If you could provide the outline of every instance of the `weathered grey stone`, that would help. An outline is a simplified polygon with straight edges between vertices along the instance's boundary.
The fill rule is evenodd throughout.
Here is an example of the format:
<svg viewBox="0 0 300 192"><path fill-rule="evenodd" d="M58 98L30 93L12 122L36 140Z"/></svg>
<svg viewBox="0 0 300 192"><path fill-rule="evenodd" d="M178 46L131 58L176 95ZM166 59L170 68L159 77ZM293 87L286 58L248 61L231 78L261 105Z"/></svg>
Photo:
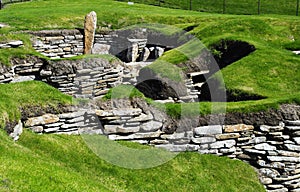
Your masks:
<svg viewBox="0 0 300 192"><path fill-rule="evenodd" d="M13 129L13 131L14 132L10 133L10 137L15 141L17 141L22 133L23 131L23 125L20 119L18 123Z"/></svg>
<svg viewBox="0 0 300 192"><path fill-rule="evenodd" d="M291 151L295 151L300 152L300 146L299 145L285 144L284 145L287 149Z"/></svg>
<svg viewBox="0 0 300 192"><path fill-rule="evenodd" d="M150 55L150 50L146 47L144 47L143 52L143 56L142 54L143 58L142 56L142 61L145 61L143 62L147 61Z"/></svg>
<svg viewBox="0 0 300 192"><path fill-rule="evenodd" d="M157 145L154 147L161 148L162 148L172 152L183 152L187 151L187 145L179 145L168 144L164 145Z"/></svg>
<svg viewBox="0 0 300 192"><path fill-rule="evenodd" d="M285 164L280 162L274 162L270 164L270 167L276 169L284 169L285 168Z"/></svg>
<svg viewBox="0 0 300 192"><path fill-rule="evenodd" d="M224 126L224 130L226 133L239 132L250 131L254 130L254 126L250 125L240 124L236 125L228 125Z"/></svg>
<svg viewBox="0 0 300 192"><path fill-rule="evenodd" d="M53 128L48 128L46 129L45 127L44 132L46 133L55 132L59 130L61 128L59 127L51 127Z"/></svg>
<svg viewBox="0 0 300 192"><path fill-rule="evenodd" d="M18 47L23 45L23 42L19 40L15 40L17 41L11 41L6 44L9 45L12 47Z"/></svg>
<svg viewBox="0 0 300 192"><path fill-rule="evenodd" d="M70 119L78 117L84 115L84 113L87 111L77 111L79 112L67 113L60 114L57 116L61 119Z"/></svg>
<svg viewBox="0 0 300 192"><path fill-rule="evenodd" d="M32 126L34 127L29 127L29 129L30 129L35 133L42 133L44 129L43 126Z"/></svg>
<svg viewBox="0 0 300 192"><path fill-rule="evenodd" d="M277 171L278 170L266 168L263 168L259 169L260 176L261 175L262 175L269 178L275 178L281 174Z"/></svg>
<svg viewBox="0 0 300 192"><path fill-rule="evenodd" d="M113 135L109 135L108 138L111 140L129 140L140 139L144 139L159 138L162 133L161 131L156 131L158 132L141 133L136 133L126 136Z"/></svg>
<svg viewBox="0 0 300 192"><path fill-rule="evenodd" d="M200 137L198 138L192 138L192 142L198 144L205 144L212 143L216 142L216 138L214 137Z"/></svg>
<svg viewBox="0 0 300 192"><path fill-rule="evenodd" d="M268 190L268 192L286 192L290 191L286 188L280 188L282 189Z"/></svg>
<svg viewBox="0 0 300 192"><path fill-rule="evenodd" d="M45 76L51 76L52 75L52 71L42 70L40 72L40 76L44 77Z"/></svg>
<svg viewBox="0 0 300 192"><path fill-rule="evenodd" d="M181 139L185 137L185 133L183 132L181 133L177 133L169 134L165 134L161 135L161 138L164 139L172 140Z"/></svg>
<svg viewBox="0 0 300 192"><path fill-rule="evenodd" d="M162 56L164 52L165 49L161 47L155 47L155 57L158 58Z"/></svg>
<svg viewBox="0 0 300 192"><path fill-rule="evenodd" d="M287 120L285 121L286 125L295 126L300 126L300 120L295 121L291 121Z"/></svg>
<svg viewBox="0 0 300 192"><path fill-rule="evenodd" d="M216 135L216 139L220 140L235 139L240 137L240 134L238 133L230 133L228 134L222 134Z"/></svg>
<svg viewBox="0 0 300 192"><path fill-rule="evenodd" d="M284 186L279 184L276 185L276 184L272 185L268 185L268 188L271 189L279 189L284 188Z"/></svg>
<svg viewBox="0 0 300 192"><path fill-rule="evenodd" d="M117 129L118 127L122 127L122 125L104 125L104 133L106 134L110 134L117 133Z"/></svg>
<svg viewBox="0 0 300 192"><path fill-rule="evenodd" d="M177 144L181 145L185 144L189 144L190 143L190 139L181 139L177 140L173 140L172 143L177 145ZM199 146L198 144L197 146Z"/></svg>
<svg viewBox="0 0 300 192"><path fill-rule="evenodd" d="M144 123L141 125L141 130L144 131L156 131L160 129L160 127L161 129L163 125L162 122L155 121L152 121Z"/></svg>
<svg viewBox="0 0 300 192"><path fill-rule="evenodd" d="M81 122L79 123L67 124L63 124L61 127L61 129L66 129L75 128L79 128L85 125L83 124L85 123Z"/></svg>
<svg viewBox="0 0 300 192"><path fill-rule="evenodd" d="M127 127L123 127L119 126L119 128L118 126L116 130L118 134L119 133L134 133L139 132L140 128L139 126Z"/></svg>
<svg viewBox="0 0 300 192"><path fill-rule="evenodd" d="M64 124L62 122L58 122L58 123L47 124L43 126L45 126L45 128L58 127Z"/></svg>
<svg viewBox="0 0 300 192"><path fill-rule="evenodd" d="M142 111L140 108L123 108L121 109L114 109L113 111L113 115L118 116L136 116L141 115Z"/></svg>
<svg viewBox="0 0 300 192"><path fill-rule="evenodd" d="M273 162L288 162L299 163L300 161L300 157L293 157L277 156L267 156L267 159Z"/></svg>
<svg viewBox="0 0 300 192"><path fill-rule="evenodd" d="M267 141L266 137L257 137L253 138L253 139L249 141L249 144L256 144L263 143Z"/></svg>
<svg viewBox="0 0 300 192"><path fill-rule="evenodd" d="M128 122L143 122L153 120L153 115L152 114L148 114L148 115L143 113L139 116L128 120Z"/></svg>
<svg viewBox="0 0 300 192"><path fill-rule="evenodd" d="M234 140L227 140L223 141L218 141L214 143L210 144L210 147L213 149L225 148L229 148L233 147L236 143L236 141Z"/></svg>
<svg viewBox="0 0 300 192"><path fill-rule="evenodd" d="M218 151L218 149L202 149L204 150L201 149L197 151L201 154L219 154Z"/></svg>
<svg viewBox="0 0 300 192"><path fill-rule="evenodd" d="M235 147L231 147L233 148L225 149L223 148L219 149L219 152L225 154L235 153L236 152L236 148Z"/></svg>
<svg viewBox="0 0 300 192"><path fill-rule="evenodd" d="M293 139L299 146L300 144L300 137L294 137Z"/></svg>
<svg viewBox="0 0 300 192"><path fill-rule="evenodd" d="M94 39L96 27L97 21L97 16L95 12L93 11L86 15L84 25L84 54L91 54L92 48L94 43Z"/></svg>
<svg viewBox="0 0 300 192"><path fill-rule="evenodd" d="M49 114L45 114L45 115L37 117L30 118L25 122L25 126L32 127L38 125L43 125L48 124L55 123L59 121L59 117L57 115Z"/></svg>
<svg viewBox="0 0 300 192"><path fill-rule="evenodd" d="M218 125L210 125L212 126L207 126L199 127L194 129L194 132L196 135L203 136L201 135L206 136L213 135L222 134L222 126Z"/></svg>
<svg viewBox="0 0 300 192"><path fill-rule="evenodd" d="M109 54L109 51L111 47L110 45L104 44L95 43L92 49L92 54Z"/></svg>
<svg viewBox="0 0 300 192"><path fill-rule="evenodd" d="M273 182L274 181L270 178L266 177L261 177L259 178L261 183L265 185L272 184Z"/></svg>
<svg viewBox="0 0 300 192"><path fill-rule="evenodd" d="M198 151L200 148L200 146L198 145L187 144L187 151Z"/></svg>
<svg viewBox="0 0 300 192"><path fill-rule="evenodd" d="M291 132L300 131L300 126L287 126L284 128Z"/></svg>
<svg viewBox="0 0 300 192"><path fill-rule="evenodd" d="M253 149L245 149L244 151L248 153L253 154L265 155L266 153L266 151L264 151Z"/></svg>
<svg viewBox="0 0 300 192"><path fill-rule="evenodd" d="M170 143L166 140L158 139L154 139L156 140L152 140L151 139L150 144L157 145L164 144L168 144Z"/></svg>
<svg viewBox="0 0 300 192"><path fill-rule="evenodd" d="M276 147L274 146L272 146L266 143L260 143L262 144L258 144L253 147L258 150L271 151L276 150Z"/></svg>
<svg viewBox="0 0 300 192"><path fill-rule="evenodd" d="M294 179L296 180L292 180L284 182L283 184L288 187L293 189L298 188L300 188L300 179Z"/></svg>
<svg viewBox="0 0 300 192"><path fill-rule="evenodd" d="M286 181L288 181L300 178L300 174L296 174L298 175L286 176L284 176L275 178L273 179L279 182Z"/></svg>
<svg viewBox="0 0 300 192"><path fill-rule="evenodd" d="M295 136L300 136L300 131L296 131L296 132L291 133Z"/></svg>
<svg viewBox="0 0 300 192"><path fill-rule="evenodd" d="M260 128L261 131L266 132L272 132L283 131L284 129L284 127L280 126L273 126L261 125Z"/></svg>

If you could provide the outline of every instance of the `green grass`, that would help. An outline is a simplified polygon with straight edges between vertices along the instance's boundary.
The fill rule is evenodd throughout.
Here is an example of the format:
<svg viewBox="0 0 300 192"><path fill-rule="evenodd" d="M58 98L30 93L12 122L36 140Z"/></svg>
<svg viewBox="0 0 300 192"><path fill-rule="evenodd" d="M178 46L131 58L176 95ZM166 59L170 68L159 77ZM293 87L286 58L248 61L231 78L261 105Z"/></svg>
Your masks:
<svg viewBox="0 0 300 192"><path fill-rule="evenodd" d="M108 163L96 156L86 145L81 136L40 135L36 135L28 131L23 134L19 142L16 143L10 140L3 131L0 131L0 159L1 163L0 170L0 191L106 191L196 191L250 191L264 191L263 186L259 183L258 178L253 168L247 164L237 160L231 160L225 157L219 157L211 155L200 155L196 153L182 153L167 163L154 168L137 170L121 168ZM124 145L134 148L144 149L135 144L126 144Z"/></svg>
<svg viewBox="0 0 300 192"><path fill-rule="evenodd" d="M82 28L85 14L93 10L97 12L98 18L98 27L104 27L111 26L112 29L127 27L133 24L150 23L171 24L171 29L161 27L160 31L170 35L177 32L174 27L185 29L191 27L189 33L200 39L209 48L223 39L246 41L254 45L257 50L248 56L223 69L222 73L227 89L238 90L268 98L261 101L238 102L229 104L228 111L240 109L247 111L247 103L249 108L256 111L262 109L263 103L273 103L266 106L277 106L283 101L296 101L300 92L299 80L300 74L299 70L300 57L287 50L300 50L300 22L299 17L293 16L271 15L257 16L202 13L198 12L149 6L141 4L128 5L127 2L120 2L109 0L74 1L68 0L52 0L50 1L35 1L9 5L4 9L0 11L0 21L11 25L9 29L2 29L3 35L0 36L0 40L11 39L24 39L26 47L14 50L1 50L0 61L8 62L8 58L16 55L35 54L30 47L29 36L13 32L24 30L31 30L73 28ZM165 54L159 61L148 67L161 76L177 81L181 79L179 72L185 68L176 67L193 55L193 51L186 53L176 49ZM272 10L284 10L282 1L272 2ZM244 1L239 1L238 4L243 5ZM183 46L183 51L190 46ZM198 47L192 48L197 53ZM227 1L229 6L232 2ZM237 5L236 10L240 10ZM257 108L253 107L257 104Z"/></svg>
<svg viewBox="0 0 300 192"><path fill-rule="evenodd" d="M258 0L225 0L225 10L223 8L224 4L224 0L190 0L192 1L186 0L164 0L159 3L159 0L133 0L133 2L146 4L159 6L177 9L182 9L189 10L191 9L195 11L206 12L219 13L223 13L223 11L228 14L242 14L247 15L251 14L253 15L258 14ZM297 0L278 0L274 1L264 0L260 0L260 14L275 14L292 15L296 15ZM127 0L118 0L120 1L127 2Z"/></svg>
<svg viewBox="0 0 300 192"><path fill-rule="evenodd" d="M20 107L25 108L31 106L35 106L45 110L48 106L59 111L58 105L70 105L72 102L72 97L63 94L56 89L44 83L40 82L32 81L28 81L30 82L15 83L0 85L0 126L3 127L4 123L8 121L14 121L20 119Z"/></svg>

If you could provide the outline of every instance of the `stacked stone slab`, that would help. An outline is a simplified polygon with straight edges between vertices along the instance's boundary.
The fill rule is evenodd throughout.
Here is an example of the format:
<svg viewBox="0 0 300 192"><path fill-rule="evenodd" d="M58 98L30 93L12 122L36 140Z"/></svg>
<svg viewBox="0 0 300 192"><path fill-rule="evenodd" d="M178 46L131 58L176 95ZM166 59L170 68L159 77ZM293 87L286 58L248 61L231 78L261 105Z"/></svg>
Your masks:
<svg viewBox="0 0 300 192"><path fill-rule="evenodd" d="M15 48L22 47L24 45L22 41L18 40L12 40L12 41L1 43L0 44L0 49L7 48Z"/></svg>
<svg viewBox="0 0 300 192"><path fill-rule="evenodd" d="M93 98L100 97L106 94L109 90L111 88L121 84L122 80L123 68L122 63L118 62L117 60L112 62L112 63L106 59L96 58L92 58L88 59L85 59L73 61L59 61L51 62L47 65L40 71L40 75L43 81L55 87L62 92L73 96L77 98Z"/></svg>
<svg viewBox="0 0 300 192"><path fill-rule="evenodd" d="M83 54L83 34L78 30L43 30L45 31L29 32L35 36L32 38L33 48L38 52L39 52L45 56L51 58L51 59L66 58L72 57Z"/></svg>
<svg viewBox="0 0 300 192"><path fill-rule="evenodd" d="M73 56L82 55L84 51L84 37L83 33L79 30L44 30L42 31L38 31L30 32L30 34L34 35L32 39L33 48L38 52L49 58L53 59L75 57ZM95 35L92 52L94 54L109 54L110 49L113 39L118 36L114 33L106 34L108 33L99 33Z"/></svg>
<svg viewBox="0 0 300 192"><path fill-rule="evenodd" d="M79 110L81 111L58 114L46 114L41 116L28 118L24 123L26 127L36 133L41 134L45 133L50 134L48 133L63 134L76 134L76 135L84 133L93 134L102 134L102 130L100 128L97 123L91 122L94 116L94 112L90 112L89 110ZM84 126L88 123L88 127Z"/></svg>
<svg viewBox="0 0 300 192"><path fill-rule="evenodd" d="M190 129L180 129L178 122L174 122L163 113L140 99L133 101L128 101L124 100L106 101L102 102L92 109L80 108L68 113L60 114L47 114L42 116L29 118L23 122L25 126L38 133L75 134L86 133L103 134L112 140L124 140L146 144L176 152L192 151L204 154L213 154L241 160L249 163L258 170L260 180L265 186L267 191L290 191L295 192L300 190L299 182L300 178L300 120L284 120L277 126L261 125L257 126L243 124L227 125L222 125L194 126L191 122Z"/></svg>
<svg viewBox="0 0 300 192"><path fill-rule="evenodd" d="M31 56L29 56L23 59L15 58L14 57L11 61L12 66L2 66L0 69L0 83L4 83L17 82L32 80L36 79L39 75L39 71L42 66L43 66L45 62L46 61L42 59L37 57Z"/></svg>

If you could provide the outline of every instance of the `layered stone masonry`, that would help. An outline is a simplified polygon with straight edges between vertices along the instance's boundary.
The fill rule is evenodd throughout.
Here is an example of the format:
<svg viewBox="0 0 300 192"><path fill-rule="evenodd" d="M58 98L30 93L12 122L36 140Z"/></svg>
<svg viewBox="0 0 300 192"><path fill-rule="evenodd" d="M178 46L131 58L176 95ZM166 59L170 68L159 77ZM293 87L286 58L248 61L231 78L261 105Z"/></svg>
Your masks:
<svg viewBox="0 0 300 192"><path fill-rule="evenodd" d="M11 60L13 67L4 67L0 68L0 83L19 82L33 80L40 80L56 88L62 92L73 96L77 98L95 98L104 96L109 90L111 88L121 84L123 75L124 68L123 63L117 60L111 62L106 59L99 58L95 58L67 61L69 60L52 61L48 61L34 56L30 56L25 59L20 59L16 58Z"/></svg>
<svg viewBox="0 0 300 192"><path fill-rule="evenodd" d="M213 154L242 160L249 163L258 170L260 180L265 186L268 191L290 191L295 192L300 190L300 121L283 120L278 126L272 126L264 125L256 126L243 124L229 125L214 125L195 127L185 131L177 131L171 128L176 126L161 112L151 107L145 103L131 104L124 104L117 102L111 107L106 104L95 109L83 109L73 112L55 115L56 114L47 114L42 116L29 118L23 122L25 126L37 133L74 134L87 133L102 134L106 135L111 140L126 140L146 144L176 152L192 151L204 154Z"/></svg>
<svg viewBox="0 0 300 192"><path fill-rule="evenodd" d="M35 36L32 39L33 48L38 52L52 59L65 58L73 57L78 55L82 55L83 53L84 44L83 39L84 38L82 33L78 30L47 30L45 31L29 32Z"/></svg>
<svg viewBox="0 0 300 192"><path fill-rule="evenodd" d="M41 31L34 31L29 33L34 35L32 39L33 48L38 52L52 59L66 58L73 57L78 55L82 55L84 51L84 36L82 30L45 30ZM114 38L118 36L114 33L104 34L95 34L94 44L92 51L93 54L108 54L112 43Z"/></svg>
<svg viewBox="0 0 300 192"><path fill-rule="evenodd" d="M113 63L105 59L97 58L89 58L91 59L86 59L74 61L61 61L53 62L47 65L41 69L40 74L42 80L51 85L55 87L62 92L73 96L77 98L94 98L101 97L106 94L109 90L111 88L121 84L122 83L123 67L121 62L116 61Z"/></svg>

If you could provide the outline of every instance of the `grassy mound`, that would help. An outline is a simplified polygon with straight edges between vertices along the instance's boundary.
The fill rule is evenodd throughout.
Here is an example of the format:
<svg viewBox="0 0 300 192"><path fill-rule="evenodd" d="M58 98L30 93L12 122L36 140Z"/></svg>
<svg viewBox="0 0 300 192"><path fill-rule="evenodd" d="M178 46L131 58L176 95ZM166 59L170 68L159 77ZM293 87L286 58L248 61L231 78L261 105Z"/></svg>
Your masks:
<svg viewBox="0 0 300 192"><path fill-rule="evenodd" d="M72 103L72 97L63 94L56 89L42 82L30 81L31 82L16 83L1 85L0 88L0 127L3 127L5 122L12 121L16 121L14 120L20 119L20 108L23 108L37 106L44 109L49 108L59 111L59 105L68 105Z"/></svg>
<svg viewBox="0 0 300 192"><path fill-rule="evenodd" d="M260 110L266 106L277 107L279 103L294 102L299 102L300 88L299 82L300 74L299 70L300 61L300 57L292 53L287 49L296 50L300 49L300 22L298 17L273 15L272 16L226 15L212 14L190 11L161 8L140 4L128 5L127 2L120 2L108 0L89 1L53 0L49 1L34 1L8 5L6 8L0 11L0 21L9 24L10 28L0 29L2 33L0 40L11 39L23 39L25 43L25 47L13 50L1 49L0 61L6 62L11 56L31 53L36 54L30 46L29 40L29 36L18 32L21 30L31 30L73 28L82 28L85 14L93 10L97 12L98 16L98 26L103 27L109 27L116 29L133 24L146 23L158 23L171 25L183 29L189 30L189 33L200 39L207 47L211 47L224 40L243 41L255 46L257 50L248 56L222 69L222 74L225 82L226 88L255 95L258 95L267 98L259 101L237 102L228 104L228 111L237 110L241 111ZM176 65L179 65L187 59L186 55L178 54L175 50L165 54L163 60ZM179 70L168 65L164 65L164 67L157 67L153 64L152 68L168 75L169 78L178 78L175 73ZM273 2L275 11L283 8L276 5L278 2ZM212 78L217 78L221 77L221 72Z"/></svg>
<svg viewBox="0 0 300 192"><path fill-rule="evenodd" d="M26 131L19 142L15 143L8 138L3 131L0 131L0 159L1 163L0 170L0 191L110 191L242 191L264 191L263 186L259 182L256 174L252 167L240 161L211 155L201 155L193 153L182 153L167 163L158 167L144 170L134 170L121 168L107 163L96 156L85 144L83 140L80 136L43 135L39 136ZM130 144L130 147L138 148L137 144Z"/></svg>

